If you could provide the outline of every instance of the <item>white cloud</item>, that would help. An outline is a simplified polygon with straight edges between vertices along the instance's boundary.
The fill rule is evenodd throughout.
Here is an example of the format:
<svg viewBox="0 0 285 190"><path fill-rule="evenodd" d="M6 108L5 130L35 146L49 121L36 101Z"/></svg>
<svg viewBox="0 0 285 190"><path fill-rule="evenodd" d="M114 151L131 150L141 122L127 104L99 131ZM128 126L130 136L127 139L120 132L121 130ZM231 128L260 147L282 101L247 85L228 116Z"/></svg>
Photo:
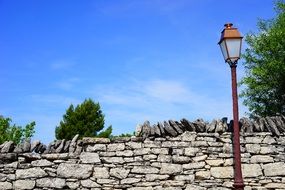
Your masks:
<svg viewBox="0 0 285 190"><path fill-rule="evenodd" d="M66 79L58 82L57 81L56 86L63 90L69 90L73 88L75 84L79 82L81 80L78 78L73 77L73 78Z"/></svg>
<svg viewBox="0 0 285 190"><path fill-rule="evenodd" d="M68 69L75 65L75 63L71 61L65 60L61 59L63 60L58 60L54 61L50 64L50 68L53 70L63 70Z"/></svg>

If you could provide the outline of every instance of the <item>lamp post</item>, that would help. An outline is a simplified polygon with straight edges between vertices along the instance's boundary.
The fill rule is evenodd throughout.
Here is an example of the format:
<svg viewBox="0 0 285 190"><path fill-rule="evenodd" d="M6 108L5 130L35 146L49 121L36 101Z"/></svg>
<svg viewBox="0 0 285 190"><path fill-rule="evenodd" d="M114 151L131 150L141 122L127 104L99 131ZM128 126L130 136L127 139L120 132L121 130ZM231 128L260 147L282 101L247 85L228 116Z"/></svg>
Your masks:
<svg viewBox="0 0 285 190"><path fill-rule="evenodd" d="M234 183L233 185L236 190L244 190L244 185L242 176L241 165L240 140L239 126L238 119L239 121L238 108L238 102L237 87L236 70L238 59L240 58L242 39L242 37L237 29L238 28L233 28L231 23L226 23L224 29L221 33L221 37L219 43L221 50L225 60L229 65L231 69L232 87L233 110L233 117L234 121L233 123L234 139L233 144L234 142Z"/></svg>

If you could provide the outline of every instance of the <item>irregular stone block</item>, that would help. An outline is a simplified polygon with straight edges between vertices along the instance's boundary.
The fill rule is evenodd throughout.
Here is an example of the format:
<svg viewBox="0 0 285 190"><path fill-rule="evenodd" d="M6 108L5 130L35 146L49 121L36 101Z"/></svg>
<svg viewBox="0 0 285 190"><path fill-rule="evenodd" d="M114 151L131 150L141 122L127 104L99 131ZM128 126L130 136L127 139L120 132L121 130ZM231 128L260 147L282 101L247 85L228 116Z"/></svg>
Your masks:
<svg viewBox="0 0 285 190"><path fill-rule="evenodd" d="M194 163L184 164L182 165L183 169L191 170L192 169L197 169L204 168L206 164L204 163L206 162L196 162L198 163Z"/></svg>
<svg viewBox="0 0 285 190"><path fill-rule="evenodd" d="M189 182L192 183L193 182L195 178L194 175L176 175L175 177L174 175L174 180L181 181L187 181L189 184Z"/></svg>
<svg viewBox="0 0 285 190"><path fill-rule="evenodd" d="M109 178L110 177L108 169L104 167L94 167L93 177L103 179Z"/></svg>
<svg viewBox="0 0 285 190"><path fill-rule="evenodd" d="M128 149L138 149L142 148L142 143L140 142L128 142L125 144Z"/></svg>
<svg viewBox="0 0 285 190"><path fill-rule="evenodd" d="M244 178L251 177L256 177L261 176L263 175L262 170L259 164L242 164L242 168L243 176Z"/></svg>
<svg viewBox="0 0 285 190"><path fill-rule="evenodd" d="M103 157L101 158L103 162L107 163L116 164L121 164L125 163L124 159L121 157Z"/></svg>
<svg viewBox="0 0 285 190"><path fill-rule="evenodd" d="M246 144L245 146L248 153L258 154L260 151L260 144Z"/></svg>
<svg viewBox="0 0 285 190"><path fill-rule="evenodd" d="M1 190L8 190L12 189L12 184L9 182L0 182L0 184Z"/></svg>
<svg viewBox="0 0 285 190"><path fill-rule="evenodd" d="M36 182L36 186L38 187L53 188L61 189L62 188L66 185L66 181L65 179L57 178L40 178L42 179L37 179Z"/></svg>
<svg viewBox="0 0 285 190"><path fill-rule="evenodd" d="M34 178L38 178L47 176L47 173L43 170L40 168L30 168L28 169L20 169L16 170L16 179L23 179Z"/></svg>
<svg viewBox="0 0 285 190"><path fill-rule="evenodd" d="M89 152L82 152L80 155L80 159L82 163L101 163L101 161L98 154L97 153Z"/></svg>
<svg viewBox="0 0 285 190"><path fill-rule="evenodd" d="M215 178L223 178L221 179L228 178L233 178L234 176L234 172L233 167L211 167L210 172L211 172L211 176L213 176Z"/></svg>
<svg viewBox="0 0 285 190"><path fill-rule="evenodd" d="M134 155L132 154L134 154L132 150L126 150L122 151L116 151L116 156L130 157Z"/></svg>
<svg viewBox="0 0 285 190"><path fill-rule="evenodd" d="M82 142L84 145L89 144L105 144L110 143L110 139L109 138L105 138L89 137L84 137L82 140Z"/></svg>
<svg viewBox="0 0 285 190"><path fill-rule="evenodd" d="M274 161L272 157L271 156L263 155L255 155L251 157L250 160L251 163L269 163Z"/></svg>
<svg viewBox="0 0 285 190"><path fill-rule="evenodd" d="M106 145L104 144L95 144L94 146L90 145L88 145L86 151L89 152L104 151L106 151Z"/></svg>
<svg viewBox="0 0 285 190"><path fill-rule="evenodd" d="M201 180L210 179L211 175L210 171L197 171L195 174L195 179L197 180Z"/></svg>
<svg viewBox="0 0 285 190"><path fill-rule="evenodd" d="M190 142L195 141L197 134L194 132L185 131L181 136L182 137L182 141Z"/></svg>
<svg viewBox="0 0 285 190"><path fill-rule="evenodd" d="M110 176L111 176L121 179L125 179L128 175L130 171L131 170L129 170L122 168L111 168L110 171Z"/></svg>
<svg viewBox="0 0 285 190"><path fill-rule="evenodd" d="M207 188L195 185L188 184L190 185L187 185L185 190L207 190Z"/></svg>
<svg viewBox="0 0 285 190"><path fill-rule="evenodd" d="M211 166L222 166L224 162L222 159L217 159L215 160L205 160L206 163Z"/></svg>
<svg viewBox="0 0 285 190"><path fill-rule="evenodd" d="M110 151L121 151L125 149L125 144L123 143L116 143L114 144L110 144L107 146L107 150Z"/></svg>
<svg viewBox="0 0 285 190"><path fill-rule="evenodd" d="M195 156L198 151L199 153L200 149L199 148L189 147L190 148L185 148L185 153L183 153L187 156Z"/></svg>
<svg viewBox="0 0 285 190"><path fill-rule="evenodd" d="M120 183L123 184L133 184L137 183L141 181L141 179L137 178L125 178L127 179L122 179Z"/></svg>
<svg viewBox="0 0 285 190"><path fill-rule="evenodd" d="M131 171L131 173L146 174L155 174L159 173L159 169L148 166L134 166L134 167Z"/></svg>
<svg viewBox="0 0 285 190"><path fill-rule="evenodd" d="M166 121L164 121L164 128L166 133L171 136L176 137L178 134L174 128L170 126L170 124Z"/></svg>
<svg viewBox="0 0 285 190"><path fill-rule="evenodd" d="M178 164L172 164L162 163L161 166L160 174L177 174L182 172L182 166Z"/></svg>
<svg viewBox="0 0 285 190"><path fill-rule="evenodd" d="M190 157L185 156L173 155L172 158L173 163L176 163L185 164L190 162Z"/></svg>
<svg viewBox="0 0 285 190"><path fill-rule="evenodd" d="M27 190L30 189L34 189L36 182L34 180L30 180L26 179L27 180L16 180L13 184L13 188L16 189L23 190L21 189L25 190L23 189Z"/></svg>
<svg viewBox="0 0 285 190"><path fill-rule="evenodd" d="M169 178L169 175L165 175L153 174L146 174L145 179L146 177L146 181L151 181L160 180L164 180Z"/></svg>
<svg viewBox="0 0 285 190"><path fill-rule="evenodd" d="M285 176L285 163L283 162L279 162L275 163L272 163L263 165L264 173L265 176Z"/></svg>
<svg viewBox="0 0 285 190"><path fill-rule="evenodd" d="M60 177L68 178L83 179L90 177L92 173L93 169L92 165L80 164L74 164L62 163L58 166L57 171L57 175Z"/></svg>
<svg viewBox="0 0 285 190"><path fill-rule="evenodd" d="M7 141L5 142L4 143L4 144L1 150L1 153L8 153L13 151L14 147L14 145L15 145L13 141Z"/></svg>
<svg viewBox="0 0 285 190"><path fill-rule="evenodd" d="M53 163L45 159L40 159L42 160L36 160L31 162L32 166L39 167L43 167L52 166L53 164Z"/></svg>
<svg viewBox="0 0 285 190"><path fill-rule="evenodd" d="M97 183L89 179L85 179L87 180L81 180L81 185L84 187L89 188L93 188L100 187L102 186Z"/></svg>

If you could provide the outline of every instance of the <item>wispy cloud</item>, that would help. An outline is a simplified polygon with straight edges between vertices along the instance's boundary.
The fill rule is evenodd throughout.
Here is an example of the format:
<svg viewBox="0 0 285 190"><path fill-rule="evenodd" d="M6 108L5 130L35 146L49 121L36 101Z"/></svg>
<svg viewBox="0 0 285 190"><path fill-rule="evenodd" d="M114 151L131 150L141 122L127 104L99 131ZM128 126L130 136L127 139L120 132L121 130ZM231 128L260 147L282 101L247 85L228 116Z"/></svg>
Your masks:
<svg viewBox="0 0 285 190"><path fill-rule="evenodd" d="M53 70L61 70L68 69L74 66L75 64L74 62L62 59L60 60L53 61L50 65L50 68Z"/></svg>
<svg viewBox="0 0 285 190"><path fill-rule="evenodd" d="M80 80L79 78L73 77L71 78L70 78L63 80L59 81L55 84L59 89L64 90L69 90L73 88L75 84L77 84Z"/></svg>

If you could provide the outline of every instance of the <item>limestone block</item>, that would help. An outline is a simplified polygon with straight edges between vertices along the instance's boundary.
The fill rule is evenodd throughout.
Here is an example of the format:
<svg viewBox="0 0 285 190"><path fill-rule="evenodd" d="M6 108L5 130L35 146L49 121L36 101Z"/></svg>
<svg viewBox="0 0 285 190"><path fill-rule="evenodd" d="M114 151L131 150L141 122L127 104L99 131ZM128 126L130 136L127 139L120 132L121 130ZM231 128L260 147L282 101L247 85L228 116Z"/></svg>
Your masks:
<svg viewBox="0 0 285 190"><path fill-rule="evenodd" d="M94 167L93 177L98 178L108 178L110 177L108 169L104 167Z"/></svg>
<svg viewBox="0 0 285 190"><path fill-rule="evenodd" d="M222 159L216 159L214 160L205 160L206 163L211 166L222 166L224 162Z"/></svg>
<svg viewBox="0 0 285 190"><path fill-rule="evenodd" d="M92 188L101 187L101 185L100 185L94 181L93 181L89 179L85 179L87 180L81 180L81 185L84 187L88 188Z"/></svg>
<svg viewBox="0 0 285 190"><path fill-rule="evenodd" d="M123 184L132 184L137 183L141 181L141 179L137 178L125 178L127 179L122 179L120 183Z"/></svg>
<svg viewBox="0 0 285 190"><path fill-rule="evenodd" d="M130 171L131 170L129 170L122 168L111 168L110 171L110 176L111 176L121 179L125 179L128 175Z"/></svg>
<svg viewBox="0 0 285 190"><path fill-rule="evenodd" d="M251 163L269 163L274 161L273 158L273 157L265 155L255 155L251 157L250 160Z"/></svg>
<svg viewBox="0 0 285 190"><path fill-rule="evenodd" d="M208 156L206 155L200 155L202 156L197 156L192 158L194 162L198 162L206 160Z"/></svg>
<svg viewBox="0 0 285 190"><path fill-rule="evenodd" d="M125 149L125 144L123 143L116 143L114 144L110 144L107 146L107 150L110 151L121 151Z"/></svg>
<svg viewBox="0 0 285 190"><path fill-rule="evenodd" d="M255 144L260 144L262 142L263 138L264 137L245 137L245 143L252 144L250 143Z"/></svg>
<svg viewBox="0 0 285 190"><path fill-rule="evenodd" d="M106 151L106 145L104 144L94 144L96 145L91 146L93 145L88 145L86 151L89 152L104 151Z"/></svg>
<svg viewBox="0 0 285 190"><path fill-rule="evenodd" d="M169 151L168 148L152 148L151 150L152 154L168 154Z"/></svg>
<svg viewBox="0 0 285 190"><path fill-rule="evenodd" d="M285 184L283 183L269 183L265 185L265 188L270 189L285 189Z"/></svg>
<svg viewBox="0 0 285 190"><path fill-rule="evenodd" d="M43 177L47 176L47 174L43 169L39 168L30 168L28 169L22 169L16 170L16 178L19 179L36 178Z"/></svg>
<svg viewBox="0 0 285 190"><path fill-rule="evenodd" d="M132 149L138 149L142 148L142 143L140 142L127 142L126 145L127 148Z"/></svg>
<svg viewBox="0 0 285 190"><path fill-rule="evenodd" d="M126 150L122 151L116 151L116 156L130 157L134 155L132 154L134 154L132 150Z"/></svg>
<svg viewBox="0 0 285 190"><path fill-rule="evenodd" d="M146 181L151 181L160 180L164 180L169 178L169 175L165 175L153 174L146 174Z"/></svg>
<svg viewBox="0 0 285 190"><path fill-rule="evenodd" d="M173 163L176 163L185 164L190 162L190 157L185 156L173 155L172 157Z"/></svg>
<svg viewBox="0 0 285 190"><path fill-rule="evenodd" d="M275 163L271 163L263 165L264 173L265 176L285 176L285 163L283 162L279 162Z"/></svg>
<svg viewBox="0 0 285 190"><path fill-rule="evenodd" d="M40 159L42 160L36 160L31 162L32 166L39 167L46 167L54 165L53 164L53 163L45 159Z"/></svg>
<svg viewBox="0 0 285 190"><path fill-rule="evenodd" d="M243 176L244 178L251 177L256 177L261 176L263 175L261 167L259 164L242 164L242 168Z"/></svg>
<svg viewBox="0 0 285 190"><path fill-rule="evenodd" d="M233 167L211 167L210 172L211 172L211 176L213 176L215 178L223 178L221 179L228 178L233 178L234 174Z"/></svg>
<svg viewBox="0 0 285 190"><path fill-rule="evenodd" d="M134 167L131 171L131 173L146 174L155 174L159 173L159 169L147 166L134 166Z"/></svg>
<svg viewBox="0 0 285 190"><path fill-rule="evenodd" d="M246 151L249 153L258 154L260 152L260 148L261 149L259 144L246 144L245 147L246 147Z"/></svg>
<svg viewBox="0 0 285 190"><path fill-rule="evenodd" d="M135 149L134 151L134 155L137 156L142 155L146 155L151 153L151 149L149 148L141 148L139 149Z"/></svg>
<svg viewBox="0 0 285 190"><path fill-rule="evenodd" d="M210 179L211 175L210 171L197 171L195 174L195 179L198 180Z"/></svg>
<svg viewBox="0 0 285 190"><path fill-rule="evenodd" d="M180 136L182 137L182 141L191 142L191 141L195 141L197 134L194 132L186 131Z"/></svg>
<svg viewBox="0 0 285 190"><path fill-rule="evenodd" d="M193 182L195 178L194 175L176 175L174 178L174 180L183 181L187 181L188 183L191 182L192 183Z"/></svg>
<svg viewBox="0 0 285 190"><path fill-rule="evenodd" d="M206 167L205 166L205 162L196 162L198 163L194 163L184 164L182 165L183 169L188 169L186 170L194 169L198 169Z"/></svg>
<svg viewBox="0 0 285 190"><path fill-rule="evenodd" d="M188 184L190 185L187 185L185 190L206 190L207 188L195 185Z"/></svg>
<svg viewBox="0 0 285 190"><path fill-rule="evenodd" d="M39 187L53 188L57 188L58 189L63 188L66 184L66 183L65 179L57 178L40 178L42 179L37 179L36 182L36 186Z"/></svg>
<svg viewBox="0 0 285 190"><path fill-rule="evenodd" d="M36 184L34 180L29 180L25 179L27 180L16 180L13 184L13 188L16 189L20 189L18 190L25 189L34 189L35 185Z"/></svg>
<svg viewBox="0 0 285 190"><path fill-rule="evenodd" d="M9 182L0 182L0 189L3 190L8 190L12 189L12 184Z"/></svg>
<svg viewBox="0 0 285 190"><path fill-rule="evenodd" d="M168 163L172 161L172 157L169 155L159 154L161 155L158 155L157 161L160 162Z"/></svg>
<svg viewBox="0 0 285 190"><path fill-rule="evenodd" d="M179 164L174 164L162 163L161 166L160 174L177 174L182 172L182 166Z"/></svg>
<svg viewBox="0 0 285 190"><path fill-rule="evenodd" d="M121 164L125 163L124 159L121 157L103 157L101 158L102 160L103 161L107 163L116 164Z"/></svg>
<svg viewBox="0 0 285 190"><path fill-rule="evenodd" d="M83 179L87 178L91 176L93 170L93 166L92 165L80 164L74 164L62 163L58 166L57 171L57 175L60 177L68 178Z"/></svg>
<svg viewBox="0 0 285 190"><path fill-rule="evenodd" d="M185 155L188 156L195 156L198 151L199 153L200 149L199 148L189 147L190 148L185 148Z"/></svg>
<svg viewBox="0 0 285 190"><path fill-rule="evenodd" d="M88 152L82 152L80 155L80 159L82 163L101 163L101 161L99 157L98 153Z"/></svg>
<svg viewBox="0 0 285 190"><path fill-rule="evenodd" d="M161 181L160 184L164 187L173 187L180 186L178 187L184 186L185 182L186 181L180 181L172 180L169 180L165 181Z"/></svg>

